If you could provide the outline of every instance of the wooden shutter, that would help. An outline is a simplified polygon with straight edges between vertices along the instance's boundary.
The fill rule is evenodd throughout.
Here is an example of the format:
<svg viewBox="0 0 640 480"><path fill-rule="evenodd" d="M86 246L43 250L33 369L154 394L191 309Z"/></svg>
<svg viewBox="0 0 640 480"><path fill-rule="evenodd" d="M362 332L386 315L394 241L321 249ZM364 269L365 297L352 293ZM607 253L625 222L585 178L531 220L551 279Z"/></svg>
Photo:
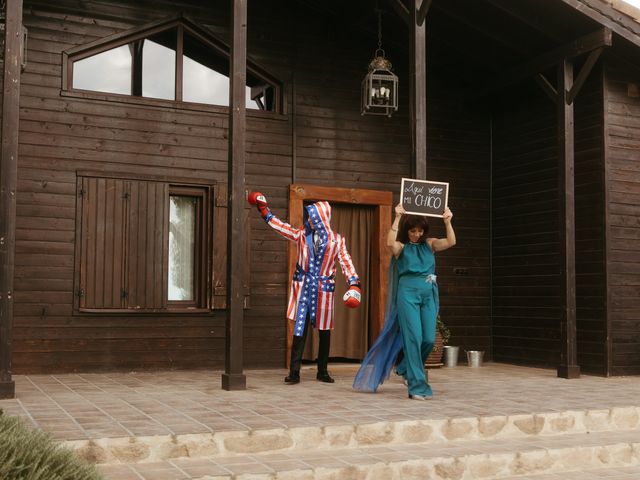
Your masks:
<svg viewBox="0 0 640 480"><path fill-rule="evenodd" d="M250 283L251 261L251 238L250 215L255 213L255 207L251 207L248 203L245 203L244 213L245 231L245 254L244 258L245 262L244 267L243 281L244 299L244 309L250 308Z"/></svg>
<svg viewBox="0 0 640 480"><path fill-rule="evenodd" d="M222 309L226 308L227 267L227 243L226 239L227 225L227 218L228 192L226 184L218 183L215 188L215 194L213 228L213 309Z"/></svg>
<svg viewBox="0 0 640 480"><path fill-rule="evenodd" d="M128 291L127 296L127 305L129 309L159 309L166 308L167 301L168 263L168 184L159 182L127 181L128 205L128 246L126 266Z"/></svg>
<svg viewBox="0 0 640 480"><path fill-rule="evenodd" d="M213 234L213 309L226 309L227 278L227 222L228 200L228 191L227 184L218 183L215 188L215 196L213 225L214 229ZM244 300L244 307L249 309L250 303L250 275L251 253L250 228L249 217L251 210L248 205L244 209L245 233L245 259L243 280Z"/></svg>
<svg viewBox="0 0 640 480"><path fill-rule="evenodd" d="M125 181L118 179L80 177L78 184L81 207L79 292L79 306L80 310L103 309L120 309L124 307L124 265L126 204L125 199Z"/></svg>

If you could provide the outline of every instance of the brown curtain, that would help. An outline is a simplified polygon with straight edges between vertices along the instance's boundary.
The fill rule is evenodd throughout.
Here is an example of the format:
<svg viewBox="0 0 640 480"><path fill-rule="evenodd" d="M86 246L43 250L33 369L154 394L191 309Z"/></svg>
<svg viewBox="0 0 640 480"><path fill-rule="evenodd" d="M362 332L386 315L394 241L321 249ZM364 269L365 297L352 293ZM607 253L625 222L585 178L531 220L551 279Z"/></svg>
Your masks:
<svg viewBox="0 0 640 480"><path fill-rule="evenodd" d="M337 265L334 311L334 328L331 334L331 342L330 357L335 357L361 360L365 355L368 349L369 325L369 299L371 293L369 289L370 281L369 277L371 254L373 214L373 208L347 204L332 204L332 229L343 236L361 282L363 292L361 306L356 309L349 309L343 303L342 298L348 287L339 265ZM308 360L316 360L318 350L318 339L317 330L313 329L308 333L312 340L307 342L303 359Z"/></svg>

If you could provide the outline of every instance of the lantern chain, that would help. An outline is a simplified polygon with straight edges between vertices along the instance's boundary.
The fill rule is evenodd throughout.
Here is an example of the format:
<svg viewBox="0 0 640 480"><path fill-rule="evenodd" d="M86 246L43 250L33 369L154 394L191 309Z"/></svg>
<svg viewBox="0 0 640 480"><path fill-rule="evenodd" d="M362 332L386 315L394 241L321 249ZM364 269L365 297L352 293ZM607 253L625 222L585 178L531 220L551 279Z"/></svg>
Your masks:
<svg viewBox="0 0 640 480"><path fill-rule="evenodd" d="M382 49L382 10L378 8L378 49Z"/></svg>

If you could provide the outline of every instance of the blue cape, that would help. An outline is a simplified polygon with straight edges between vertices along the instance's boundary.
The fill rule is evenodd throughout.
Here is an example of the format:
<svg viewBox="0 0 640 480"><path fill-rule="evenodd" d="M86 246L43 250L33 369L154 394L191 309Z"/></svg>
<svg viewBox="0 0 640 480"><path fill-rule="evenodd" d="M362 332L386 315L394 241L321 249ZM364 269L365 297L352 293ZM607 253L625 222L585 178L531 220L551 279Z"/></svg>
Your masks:
<svg viewBox="0 0 640 480"><path fill-rule="evenodd" d="M376 392L380 385L389 378L391 371L402 348L402 338L398 322L396 303L397 277L396 258L392 256L388 274L388 291L386 305L384 326L378 337L369 350L356 374L353 385L354 390L368 392Z"/></svg>

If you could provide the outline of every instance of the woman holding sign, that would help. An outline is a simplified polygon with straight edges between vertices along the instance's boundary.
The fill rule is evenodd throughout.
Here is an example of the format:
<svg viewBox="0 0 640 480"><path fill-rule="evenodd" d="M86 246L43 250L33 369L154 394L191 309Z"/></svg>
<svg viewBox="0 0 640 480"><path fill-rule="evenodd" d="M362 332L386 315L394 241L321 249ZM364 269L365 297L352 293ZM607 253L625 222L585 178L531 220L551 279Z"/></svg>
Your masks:
<svg viewBox="0 0 640 480"><path fill-rule="evenodd" d="M431 351L435 340L436 322L439 306L439 298L435 272L435 252L446 250L456 244L456 237L451 223L452 213L448 207L444 210L443 217L446 229L446 238L428 237L428 222L426 217L415 215L407 215L400 203L395 207L396 217L387 235L387 245L394 257L390 269L389 295L384 329L368 353L354 381L354 389L374 392L388 376L400 349L405 353L397 368L397 373L403 376L408 387L409 399L426 400L432 396L432 391L426 380L424 362Z"/></svg>

